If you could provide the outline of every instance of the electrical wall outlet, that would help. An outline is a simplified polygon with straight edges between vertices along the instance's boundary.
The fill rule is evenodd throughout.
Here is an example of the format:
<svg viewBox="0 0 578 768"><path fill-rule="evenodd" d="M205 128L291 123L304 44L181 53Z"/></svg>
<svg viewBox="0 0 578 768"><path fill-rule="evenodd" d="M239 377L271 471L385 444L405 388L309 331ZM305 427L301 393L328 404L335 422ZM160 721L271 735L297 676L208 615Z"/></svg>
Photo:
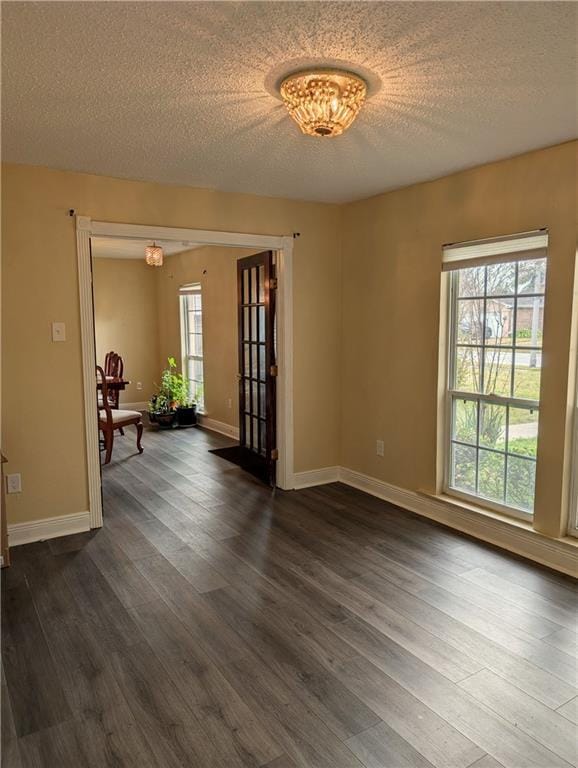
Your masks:
<svg viewBox="0 0 578 768"><path fill-rule="evenodd" d="M232 409L232 400L230 397L227 401L227 407L228 409Z"/></svg>
<svg viewBox="0 0 578 768"><path fill-rule="evenodd" d="M137 391L142 391L143 387L142 381L141 383L140 381L136 383L136 387Z"/></svg>
<svg viewBox="0 0 578 768"><path fill-rule="evenodd" d="M13 474L6 474L6 490L8 494L19 493L22 491L21 476L18 472Z"/></svg>
<svg viewBox="0 0 578 768"><path fill-rule="evenodd" d="M384 441L382 440L377 440L376 443L376 455L382 457L384 456Z"/></svg>

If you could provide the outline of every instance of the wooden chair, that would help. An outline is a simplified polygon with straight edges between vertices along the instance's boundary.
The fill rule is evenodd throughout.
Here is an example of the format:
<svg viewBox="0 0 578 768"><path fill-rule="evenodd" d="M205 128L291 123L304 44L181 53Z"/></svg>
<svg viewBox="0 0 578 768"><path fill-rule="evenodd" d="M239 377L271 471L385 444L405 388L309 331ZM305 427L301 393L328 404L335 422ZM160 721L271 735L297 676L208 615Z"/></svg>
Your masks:
<svg viewBox="0 0 578 768"><path fill-rule="evenodd" d="M104 372L106 376L122 379L124 371L124 364L123 359L120 355L113 351L109 351L105 357ZM119 400L120 390L111 390L108 395L110 404L113 409L119 409Z"/></svg>
<svg viewBox="0 0 578 768"><path fill-rule="evenodd" d="M104 464L108 464L111 459L114 440L114 431L119 430L122 432L123 427L135 424L137 435L137 448L140 455L143 451L141 440L143 431L142 416L140 412L136 411L117 409L113 409L110 404L106 376L102 367L97 366L97 381L101 384L102 400L98 400L98 418L99 430L103 432L105 451L106 451Z"/></svg>

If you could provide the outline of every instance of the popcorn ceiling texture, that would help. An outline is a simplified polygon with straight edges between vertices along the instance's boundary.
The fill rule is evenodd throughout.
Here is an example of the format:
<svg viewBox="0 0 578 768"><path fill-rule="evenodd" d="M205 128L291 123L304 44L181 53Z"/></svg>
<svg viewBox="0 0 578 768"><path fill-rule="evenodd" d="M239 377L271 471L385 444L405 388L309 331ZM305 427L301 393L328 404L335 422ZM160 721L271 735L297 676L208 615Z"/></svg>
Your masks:
<svg viewBox="0 0 578 768"><path fill-rule="evenodd" d="M327 202L346 202L572 138L576 135L576 4L551 2L461 3L194 2L22 3L3 3L2 135L4 160L143 180ZM271 81L301 66L336 62L370 73L371 99L346 135L326 140L303 136L271 91Z"/></svg>

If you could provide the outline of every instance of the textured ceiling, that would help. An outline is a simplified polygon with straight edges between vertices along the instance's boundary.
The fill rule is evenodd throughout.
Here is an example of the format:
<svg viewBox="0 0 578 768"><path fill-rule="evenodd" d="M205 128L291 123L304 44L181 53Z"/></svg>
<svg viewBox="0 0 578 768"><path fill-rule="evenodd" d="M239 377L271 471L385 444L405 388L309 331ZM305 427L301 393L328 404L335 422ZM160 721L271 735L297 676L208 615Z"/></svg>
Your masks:
<svg viewBox="0 0 578 768"><path fill-rule="evenodd" d="M576 136L576 3L552 2L367 2L345 3L323 2L72 2L2 3L2 136L4 160L130 178L292 198L338 202L349 201L572 138ZM368 76L373 94L359 118L344 136L324 140L303 136L271 91L281 75L307 64L334 64L341 62Z"/></svg>
<svg viewBox="0 0 578 768"><path fill-rule="evenodd" d="M91 253L94 258L103 258L142 259L144 262L144 256L145 246L154 244L152 240L120 238L104 237L91 237ZM156 244L162 247L165 254L167 256L195 249L202 246L188 242L162 241L155 241Z"/></svg>

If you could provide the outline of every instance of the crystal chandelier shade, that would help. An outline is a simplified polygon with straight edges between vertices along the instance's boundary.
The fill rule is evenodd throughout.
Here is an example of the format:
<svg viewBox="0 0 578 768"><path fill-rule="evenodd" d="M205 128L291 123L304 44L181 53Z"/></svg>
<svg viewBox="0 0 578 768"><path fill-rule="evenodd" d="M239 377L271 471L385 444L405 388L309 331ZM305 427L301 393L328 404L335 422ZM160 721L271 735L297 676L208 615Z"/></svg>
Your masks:
<svg viewBox="0 0 578 768"><path fill-rule="evenodd" d="M352 124L365 101L367 90L366 83L359 77L349 72L337 70L314 70L296 73L285 78L280 87L280 94L291 116L297 123L304 134L320 137L331 137L340 135Z"/></svg>
<svg viewBox="0 0 578 768"><path fill-rule="evenodd" d="M147 265L158 267L163 265L163 248L154 244L152 246L148 245L145 249L145 258Z"/></svg>

